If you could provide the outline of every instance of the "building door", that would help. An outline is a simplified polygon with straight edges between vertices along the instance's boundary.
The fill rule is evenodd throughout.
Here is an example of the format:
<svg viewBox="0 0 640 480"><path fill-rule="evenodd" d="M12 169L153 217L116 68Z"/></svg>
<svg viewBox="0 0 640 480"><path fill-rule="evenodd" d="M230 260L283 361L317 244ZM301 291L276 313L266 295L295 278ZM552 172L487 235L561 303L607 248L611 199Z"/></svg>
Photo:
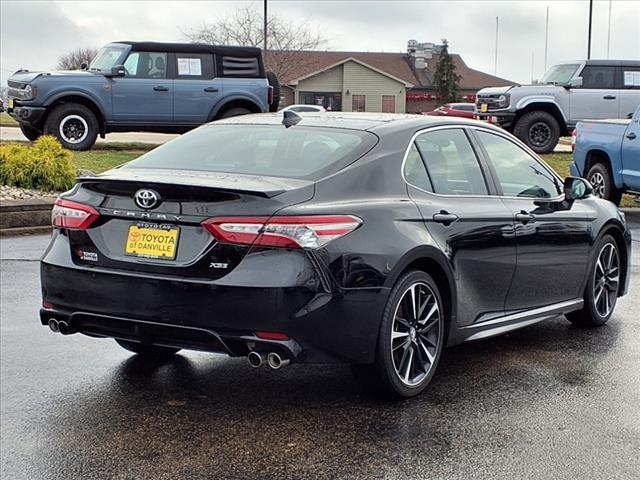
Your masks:
<svg viewBox="0 0 640 480"><path fill-rule="evenodd" d="M352 111L355 112L365 112L366 110L366 96L364 95L354 95L356 94L352 95Z"/></svg>
<svg viewBox="0 0 640 480"><path fill-rule="evenodd" d="M396 111L396 99L395 95L382 95L382 112L385 113L395 113Z"/></svg>

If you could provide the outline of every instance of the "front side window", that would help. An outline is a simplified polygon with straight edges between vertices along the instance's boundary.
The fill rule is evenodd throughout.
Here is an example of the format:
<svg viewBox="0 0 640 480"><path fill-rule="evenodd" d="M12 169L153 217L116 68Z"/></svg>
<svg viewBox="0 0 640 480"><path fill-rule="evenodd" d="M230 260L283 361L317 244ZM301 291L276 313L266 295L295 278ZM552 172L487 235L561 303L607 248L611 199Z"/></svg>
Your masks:
<svg viewBox="0 0 640 480"><path fill-rule="evenodd" d="M124 64L127 77L140 78L155 78L162 79L167 77L167 54L156 52L131 52L127 58Z"/></svg>
<svg viewBox="0 0 640 480"><path fill-rule="evenodd" d="M466 111L474 111L474 105L457 105L453 107L453 110Z"/></svg>
<svg viewBox="0 0 640 480"><path fill-rule="evenodd" d="M477 134L487 153L496 173L499 184L505 196L543 198L552 198L557 196L560 192L554 175L535 158L515 144L501 136L486 132L479 131Z"/></svg>
<svg viewBox="0 0 640 480"><path fill-rule="evenodd" d="M583 79L583 83L582 88L593 89L615 89L615 73L616 67L600 66L586 66L580 75Z"/></svg>
<svg viewBox="0 0 640 480"><path fill-rule="evenodd" d="M415 141L417 147L426 165L434 192L439 194L452 195L484 195L488 193L483 173L475 153L463 129L443 129L420 134Z"/></svg>
<svg viewBox="0 0 640 480"><path fill-rule="evenodd" d="M356 130L297 126L293 128L285 128L281 125L218 125L212 124L201 127L159 147L130 162L122 168L175 169L279 177L316 180L340 170L362 156L377 143L377 136L369 132Z"/></svg>

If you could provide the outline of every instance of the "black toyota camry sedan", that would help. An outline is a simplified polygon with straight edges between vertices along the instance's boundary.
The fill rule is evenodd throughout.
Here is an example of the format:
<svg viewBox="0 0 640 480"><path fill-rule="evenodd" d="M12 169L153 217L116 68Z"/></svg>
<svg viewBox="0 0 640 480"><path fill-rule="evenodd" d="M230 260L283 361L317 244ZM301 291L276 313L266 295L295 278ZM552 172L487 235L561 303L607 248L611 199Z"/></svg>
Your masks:
<svg viewBox="0 0 640 480"><path fill-rule="evenodd" d="M631 238L623 215L612 203L593 197L589 183L579 178L560 179L539 157L511 135L491 125L463 119L401 115L329 113L304 114L288 113L244 116L207 124L105 174L82 178L56 201L53 213L54 234L41 262L43 302L40 314L42 324L61 334L81 333L93 337L112 338L125 349L150 358L163 358L185 348L247 357L251 366L283 367L290 363L350 363L356 376L403 398L422 392L434 375L443 347L508 332L562 314L578 326L600 326L610 319L618 298L627 292Z"/></svg>

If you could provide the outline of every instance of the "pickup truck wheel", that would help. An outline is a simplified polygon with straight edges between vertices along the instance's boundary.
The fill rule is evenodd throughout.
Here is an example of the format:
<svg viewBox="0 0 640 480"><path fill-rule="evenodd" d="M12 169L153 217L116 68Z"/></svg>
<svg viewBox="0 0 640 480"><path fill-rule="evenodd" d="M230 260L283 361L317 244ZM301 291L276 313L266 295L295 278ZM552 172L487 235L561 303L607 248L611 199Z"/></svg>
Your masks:
<svg viewBox="0 0 640 480"><path fill-rule="evenodd" d="M560 128L556 119L549 113L542 111L533 111L522 116L517 122L513 131L515 135L534 151L539 154L544 154L551 153L557 144L560 136Z"/></svg>
<svg viewBox="0 0 640 480"><path fill-rule="evenodd" d="M589 170L586 176L587 180L592 184L594 196L596 196L610 201L619 206L622 196L622 191L616 188L609 170L608 166L602 163L595 163Z"/></svg>
<svg viewBox="0 0 640 480"><path fill-rule="evenodd" d="M235 107L237 108L232 108L222 113L219 117L220 119L224 118L228 118L238 116L244 115L253 113L251 111L245 108L239 107Z"/></svg>
<svg viewBox="0 0 640 480"><path fill-rule="evenodd" d="M95 142L98 134L99 128L98 122L93 112L88 108L81 104L69 103L65 103L54 108L48 116L45 122L44 131L47 134L54 135L61 143L64 148L80 151L89 150Z"/></svg>
<svg viewBox="0 0 640 480"><path fill-rule="evenodd" d="M38 139L42 134L42 132L38 130L37 129L24 124L20 123L19 127L23 135L30 141L34 141Z"/></svg>

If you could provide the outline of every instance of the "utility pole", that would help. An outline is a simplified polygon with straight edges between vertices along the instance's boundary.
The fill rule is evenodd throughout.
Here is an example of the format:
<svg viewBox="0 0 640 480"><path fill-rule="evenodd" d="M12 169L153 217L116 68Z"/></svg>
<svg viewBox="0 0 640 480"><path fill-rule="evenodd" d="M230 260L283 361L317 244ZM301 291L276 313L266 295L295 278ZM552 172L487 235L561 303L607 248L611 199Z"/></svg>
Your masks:
<svg viewBox="0 0 640 480"><path fill-rule="evenodd" d="M499 22L499 18L500 17L496 16L496 22L495 43L495 49L494 70L494 75L497 75L498 55L498 40Z"/></svg>
<svg viewBox="0 0 640 480"><path fill-rule="evenodd" d="M610 57L610 50L611 30L611 22L612 4L612 0L609 0L608 21L608 26L607 47L607 59L611 58Z"/></svg>
<svg viewBox="0 0 640 480"><path fill-rule="evenodd" d="M534 76L534 50L532 50L531 55L531 76L530 83L533 84Z"/></svg>
<svg viewBox="0 0 640 480"><path fill-rule="evenodd" d="M591 59L591 46L592 28L592 24L593 4L593 0L589 0L589 16L588 37L588 43L587 60Z"/></svg>
<svg viewBox="0 0 640 480"><path fill-rule="evenodd" d="M549 21L549 7L547 4L546 11L546 17L545 36L545 40L544 61L544 70L546 73L548 62L547 64L548 56L548 43Z"/></svg>
<svg viewBox="0 0 640 480"><path fill-rule="evenodd" d="M264 18L263 47L263 51L266 52L267 48L267 42L268 32L267 27L268 23L267 2L267 0L264 0L263 5L264 3L264 12L263 16Z"/></svg>

